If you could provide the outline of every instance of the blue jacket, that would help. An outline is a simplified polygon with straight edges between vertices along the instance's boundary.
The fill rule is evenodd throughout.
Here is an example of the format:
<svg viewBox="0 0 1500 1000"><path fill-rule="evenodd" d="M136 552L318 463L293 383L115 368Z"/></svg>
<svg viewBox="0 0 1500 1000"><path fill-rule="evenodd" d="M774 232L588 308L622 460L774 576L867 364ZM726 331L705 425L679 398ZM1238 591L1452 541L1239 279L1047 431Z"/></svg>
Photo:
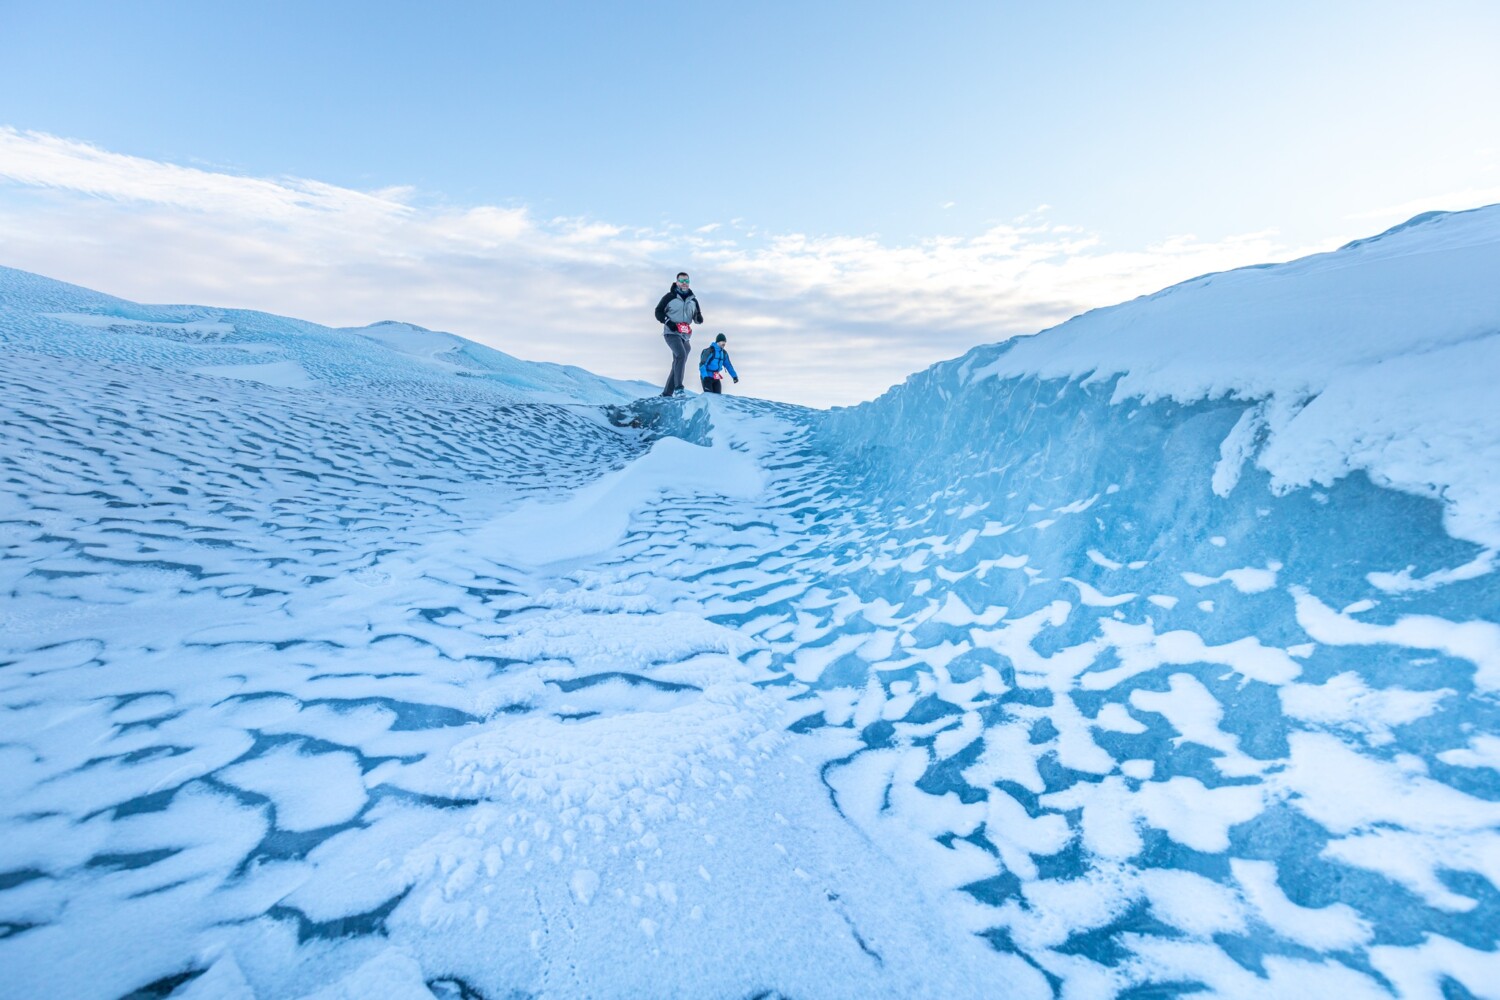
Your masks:
<svg viewBox="0 0 1500 1000"><path fill-rule="evenodd" d="M732 378L737 379L737 374L723 345L716 341L700 355L700 379L713 378L720 369L726 369Z"/></svg>

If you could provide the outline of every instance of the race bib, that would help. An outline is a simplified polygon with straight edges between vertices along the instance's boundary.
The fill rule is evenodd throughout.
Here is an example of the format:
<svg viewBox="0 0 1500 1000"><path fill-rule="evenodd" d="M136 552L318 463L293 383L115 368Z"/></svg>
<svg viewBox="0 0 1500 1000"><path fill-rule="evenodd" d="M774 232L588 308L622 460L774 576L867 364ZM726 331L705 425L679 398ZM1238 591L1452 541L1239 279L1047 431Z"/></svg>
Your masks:
<svg viewBox="0 0 1500 1000"><path fill-rule="evenodd" d="M690 325L686 323L679 323L676 328L678 333L685 335L690 335L691 329Z"/></svg>

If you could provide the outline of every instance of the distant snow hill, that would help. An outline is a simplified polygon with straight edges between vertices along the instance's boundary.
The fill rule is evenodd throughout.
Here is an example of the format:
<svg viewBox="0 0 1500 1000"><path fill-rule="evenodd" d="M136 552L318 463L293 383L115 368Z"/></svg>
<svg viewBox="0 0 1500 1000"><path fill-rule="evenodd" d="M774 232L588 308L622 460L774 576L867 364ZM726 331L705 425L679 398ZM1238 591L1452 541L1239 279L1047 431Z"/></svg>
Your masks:
<svg viewBox="0 0 1500 1000"><path fill-rule="evenodd" d="M1204 277L937 365L873 401L828 412L737 397L644 398L652 388L525 361L401 323L339 331L250 311L136 305L17 271L0 271L0 1000L666 997L1496 997L1500 974L1500 333L1500 207L1425 216L1327 255Z"/></svg>
<svg viewBox="0 0 1500 1000"><path fill-rule="evenodd" d="M196 373L282 387L347 389L353 384L425 383L434 386L462 377L480 381L449 392L498 400L601 405L632 400L654 391L650 385L605 378L573 366L524 361L458 336L391 320L356 328L333 328L254 311L188 306L145 306L12 269L0 267L0 302L4 302L11 334L91 330L117 341L122 337L151 338L177 346L154 354ZM97 356L126 355L151 356L153 352L138 344L139 350L94 344Z"/></svg>

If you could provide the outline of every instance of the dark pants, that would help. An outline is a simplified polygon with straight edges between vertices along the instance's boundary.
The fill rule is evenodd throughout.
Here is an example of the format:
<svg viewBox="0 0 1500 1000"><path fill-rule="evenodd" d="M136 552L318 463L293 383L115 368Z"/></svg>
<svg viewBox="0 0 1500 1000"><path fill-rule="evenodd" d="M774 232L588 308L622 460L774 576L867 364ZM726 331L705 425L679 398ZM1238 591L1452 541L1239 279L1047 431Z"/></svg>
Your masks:
<svg viewBox="0 0 1500 1000"><path fill-rule="evenodd" d="M668 396L685 388L683 379L686 364L690 350L688 338L676 333L664 333L664 339L672 353L672 365L662 395Z"/></svg>
<svg viewBox="0 0 1500 1000"><path fill-rule="evenodd" d="M702 385L704 393L722 394L722 383L720 379L711 378L702 378Z"/></svg>

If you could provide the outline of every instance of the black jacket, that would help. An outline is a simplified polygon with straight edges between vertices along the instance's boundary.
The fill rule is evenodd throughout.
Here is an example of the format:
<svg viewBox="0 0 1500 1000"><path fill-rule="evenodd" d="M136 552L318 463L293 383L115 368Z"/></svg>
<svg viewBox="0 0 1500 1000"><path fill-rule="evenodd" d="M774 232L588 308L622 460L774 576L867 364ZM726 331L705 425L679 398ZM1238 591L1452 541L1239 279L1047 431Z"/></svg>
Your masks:
<svg viewBox="0 0 1500 1000"><path fill-rule="evenodd" d="M691 315L691 322L700 325L704 322L699 305L693 292L689 291L685 295L679 292L675 284L661 299L658 303L655 310L655 317L658 322L665 324L676 321L668 320L667 309L674 297L679 297L684 300L683 305L684 310L683 315ZM691 310L690 314L686 312L687 308Z"/></svg>

